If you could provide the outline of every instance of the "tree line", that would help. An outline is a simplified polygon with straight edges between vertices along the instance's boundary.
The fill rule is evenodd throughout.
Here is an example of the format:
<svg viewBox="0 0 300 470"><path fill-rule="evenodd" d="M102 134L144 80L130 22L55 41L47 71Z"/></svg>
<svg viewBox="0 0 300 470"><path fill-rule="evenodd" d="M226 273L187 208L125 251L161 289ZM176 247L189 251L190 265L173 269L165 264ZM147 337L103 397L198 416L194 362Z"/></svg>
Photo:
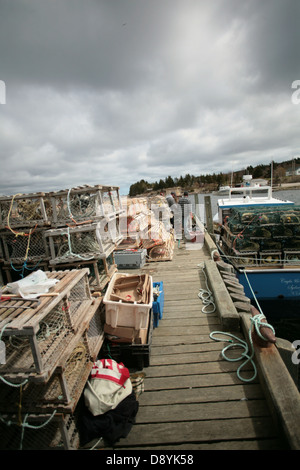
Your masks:
<svg viewBox="0 0 300 470"><path fill-rule="evenodd" d="M185 189L198 188L208 186L212 186L216 189L220 186L232 183L234 185L242 181L242 175L249 174L255 179L259 178L270 179L271 175L271 165L260 164L254 167L250 165L244 169L234 172L206 174L197 176L188 174L188 172L185 176L175 177L168 176L153 183L150 183L143 179L131 185L129 192L129 196L133 197L148 191L162 191L174 187L180 187ZM276 179L284 178L286 169L292 165L292 161L290 160L285 162L279 163L273 162L273 175ZM293 162L297 165L300 164L300 158L295 158Z"/></svg>

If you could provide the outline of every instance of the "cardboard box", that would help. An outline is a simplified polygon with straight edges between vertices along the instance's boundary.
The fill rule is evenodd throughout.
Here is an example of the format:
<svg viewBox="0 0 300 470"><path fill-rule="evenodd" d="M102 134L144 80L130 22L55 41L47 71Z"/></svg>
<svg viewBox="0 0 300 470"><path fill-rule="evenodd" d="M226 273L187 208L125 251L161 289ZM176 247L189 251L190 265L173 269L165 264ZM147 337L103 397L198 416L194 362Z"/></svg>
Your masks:
<svg viewBox="0 0 300 470"><path fill-rule="evenodd" d="M114 342L120 343L139 344L145 344L147 341L148 327L137 330L132 327L119 327L113 328L112 326L105 323L104 326L104 332L110 336L110 340Z"/></svg>

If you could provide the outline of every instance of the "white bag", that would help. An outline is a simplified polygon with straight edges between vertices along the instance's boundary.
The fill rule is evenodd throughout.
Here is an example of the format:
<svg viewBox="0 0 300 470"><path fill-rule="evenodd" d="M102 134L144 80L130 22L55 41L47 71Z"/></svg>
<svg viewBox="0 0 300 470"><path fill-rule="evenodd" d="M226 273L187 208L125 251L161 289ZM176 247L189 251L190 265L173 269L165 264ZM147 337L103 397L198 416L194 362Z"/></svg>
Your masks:
<svg viewBox="0 0 300 470"><path fill-rule="evenodd" d="M129 371L122 363L118 363L112 359L102 359L95 362L92 369L91 376L84 391L85 404L93 415L97 416L117 407L118 404L125 398L132 393L132 385Z"/></svg>
<svg viewBox="0 0 300 470"><path fill-rule="evenodd" d="M46 274L46 273L41 270L37 270L24 278L18 281L13 282L7 284L7 290L11 293L16 294L24 298L30 299L38 297L40 294L47 293L51 287L52 287L59 281L56 279L49 279Z"/></svg>

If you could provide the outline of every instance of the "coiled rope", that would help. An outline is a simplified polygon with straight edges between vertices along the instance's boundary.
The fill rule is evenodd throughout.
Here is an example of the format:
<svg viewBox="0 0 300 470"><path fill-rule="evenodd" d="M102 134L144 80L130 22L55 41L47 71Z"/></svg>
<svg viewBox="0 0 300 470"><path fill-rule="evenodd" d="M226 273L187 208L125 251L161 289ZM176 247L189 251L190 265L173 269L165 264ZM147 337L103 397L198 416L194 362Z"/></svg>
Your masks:
<svg viewBox="0 0 300 470"><path fill-rule="evenodd" d="M235 362L243 360L242 364L237 368L237 375L240 380L244 382L251 382L257 377L257 369L253 359L254 355L254 349L252 337L252 326L259 337L265 341L269 340L263 336L260 330L261 326L270 328L275 335L275 331L272 325L264 321L266 318L262 311L256 298L246 273L245 274L246 278L259 309L260 313L250 318L250 325L248 333L250 348L245 340L239 338L231 333L220 331L213 331L209 336L212 340L223 342L230 342L228 346L224 347L221 353L224 359L230 362ZM215 312L215 306L212 293L208 287L207 282L207 278L205 273L204 264L199 264L205 277L206 281L207 290L201 288L198 295L205 305L202 310L203 313L207 313L205 308L209 305L213 305L213 310L208 313ZM227 352L232 348L237 348L238 346L244 350L240 356L236 358L232 358L228 357ZM250 378L246 378L241 375L241 371L249 362L253 368L253 374ZM224 339L224 337L218 337L215 335L221 335L229 337L231 339Z"/></svg>
<svg viewBox="0 0 300 470"><path fill-rule="evenodd" d="M211 291L208 286L207 277L205 272L205 268L204 263L198 265L198 267L200 267L205 278L206 289L200 289L198 295L199 298L201 299L204 306L201 311L203 312L201 313L214 313L216 309L212 292ZM207 310L211 305L211 310Z"/></svg>

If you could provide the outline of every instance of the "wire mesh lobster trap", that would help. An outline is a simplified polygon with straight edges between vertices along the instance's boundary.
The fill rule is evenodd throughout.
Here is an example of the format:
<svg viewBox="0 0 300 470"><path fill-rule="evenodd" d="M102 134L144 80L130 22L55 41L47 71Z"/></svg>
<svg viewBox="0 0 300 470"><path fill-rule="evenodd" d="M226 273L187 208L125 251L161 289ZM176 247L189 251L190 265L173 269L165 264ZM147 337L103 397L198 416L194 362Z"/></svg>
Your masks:
<svg viewBox="0 0 300 470"><path fill-rule="evenodd" d="M4 196L0 197L0 228L3 229L7 227L15 228L18 227L29 227L45 225L49 225L52 218L52 209L49 197L44 193L32 193L30 194L19 194L12 196Z"/></svg>
<svg viewBox="0 0 300 470"><path fill-rule="evenodd" d="M34 383L34 381L29 381L22 385L22 389L5 384L0 384L0 413L10 412L14 413L21 407L23 413L44 413L56 411L69 413L73 412L89 376L93 364L90 359L88 348L84 336L77 343L69 355L61 363L57 368L48 381L44 383Z"/></svg>
<svg viewBox="0 0 300 470"><path fill-rule="evenodd" d="M297 253L300 249L300 239L297 235L300 231L300 206L287 207L277 206L262 208L232 208L230 213L227 217L224 226L224 231L222 238L224 246L234 258L234 262L237 266L254 264L265 265L288 265L290 260L292 264L296 264L297 258Z"/></svg>
<svg viewBox="0 0 300 470"><path fill-rule="evenodd" d="M154 219L151 226L145 234L141 244L142 248L147 250L147 259L149 262L154 261L163 261L172 260L175 246L175 242L173 230L167 231L163 222Z"/></svg>
<svg viewBox="0 0 300 470"><path fill-rule="evenodd" d="M103 342L104 334L102 325L100 308L101 300L97 299L87 312L80 333L74 336L65 349L61 360L48 381L44 382L40 382L39 377L33 377L26 382L22 387L20 395L20 389L9 384L0 384L0 413L8 412L15 413L21 405L23 412L30 413L41 413L57 411L67 413L73 413L76 407L92 368L94 361L98 354Z"/></svg>
<svg viewBox="0 0 300 470"><path fill-rule="evenodd" d="M56 265L51 268L56 269L57 266L61 270L69 270L70 266L75 269L89 268L89 284L91 292L101 292L106 286L117 269L114 258L114 254L112 253L106 258L95 259L86 261L78 261L71 263L67 263Z"/></svg>
<svg viewBox="0 0 300 470"><path fill-rule="evenodd" d="M29 414L21 415L15 414L7 414L0 415L0 432L1 436L0 445L0 450L77 450L79 447L79 434L77 428L77 418L76 414L63 414L54 412L51 414Z"/></svg>
<svg viewBox="0 0 300 470"><path fill-rule="evenodd" d="M60 280L55 289L56 296L40 298L40 303L36 306L34 301L23 300L6 300L0 304L0 326L1 338L5 346L5 352L6 356L4 364L0 364L0 374L10 382L19 383L21 379L28 379L28 377L39 375L39 380L44 381L48 380L62 356L65 348L76 333L87 309L93 303L88 282L88 270L83 269L70 271L48 273L48 277Z"/></svg>
<svg viewBox="0 0 300 470"><path fill-rule="evenodd" d="M103 186L99 185L94 186L84 185L86 186L76 187L68 190L64 190L48 193L51 201L53 215L52 220L53 225L58 226L65 225L72 222L76 224L79 223L89 223L100 220L102 218L112 218L123 212L118 187Z"/></svg>
<svg viewBox="0 0 300 470"><path fill-rule="evenodd" d="M49 241L50 252L51 254L50 265L54 265L77 261L87 261L99 258L106 258L112 253L114 249L122 240L122 236L120 233L118 220L117 218L110 221L103 220L99 222L77 226L46 230L45 236Z"/></svg>
<svg viewBox="0 0 300 470"><path fill-rule="evenodd" d="M45 261L50 259L50 254L48 246L44 236L45 230L44 228L32 228L25 231L15 231L7 230L0 233L3 245L3 251L4 261L17 265L21 265L25 261L35 263L41 261Z"/></svg>
<svg viewBox="0 0 300 470"><path fill-rule="evenodd" d="M65 349L63 357L48 381L40 383L39 380L30 380L18 388L0 382L0 429L5 435L0 444L0 449L22 449L26 450L59 449L77 449L79 445L79 435L77 429L78 414L80 410L80 398L95 360L102 346L104 337L103 326L103 308L102 299L94 299L93 304L89 307L80 323L80 329Z"/></svg>

